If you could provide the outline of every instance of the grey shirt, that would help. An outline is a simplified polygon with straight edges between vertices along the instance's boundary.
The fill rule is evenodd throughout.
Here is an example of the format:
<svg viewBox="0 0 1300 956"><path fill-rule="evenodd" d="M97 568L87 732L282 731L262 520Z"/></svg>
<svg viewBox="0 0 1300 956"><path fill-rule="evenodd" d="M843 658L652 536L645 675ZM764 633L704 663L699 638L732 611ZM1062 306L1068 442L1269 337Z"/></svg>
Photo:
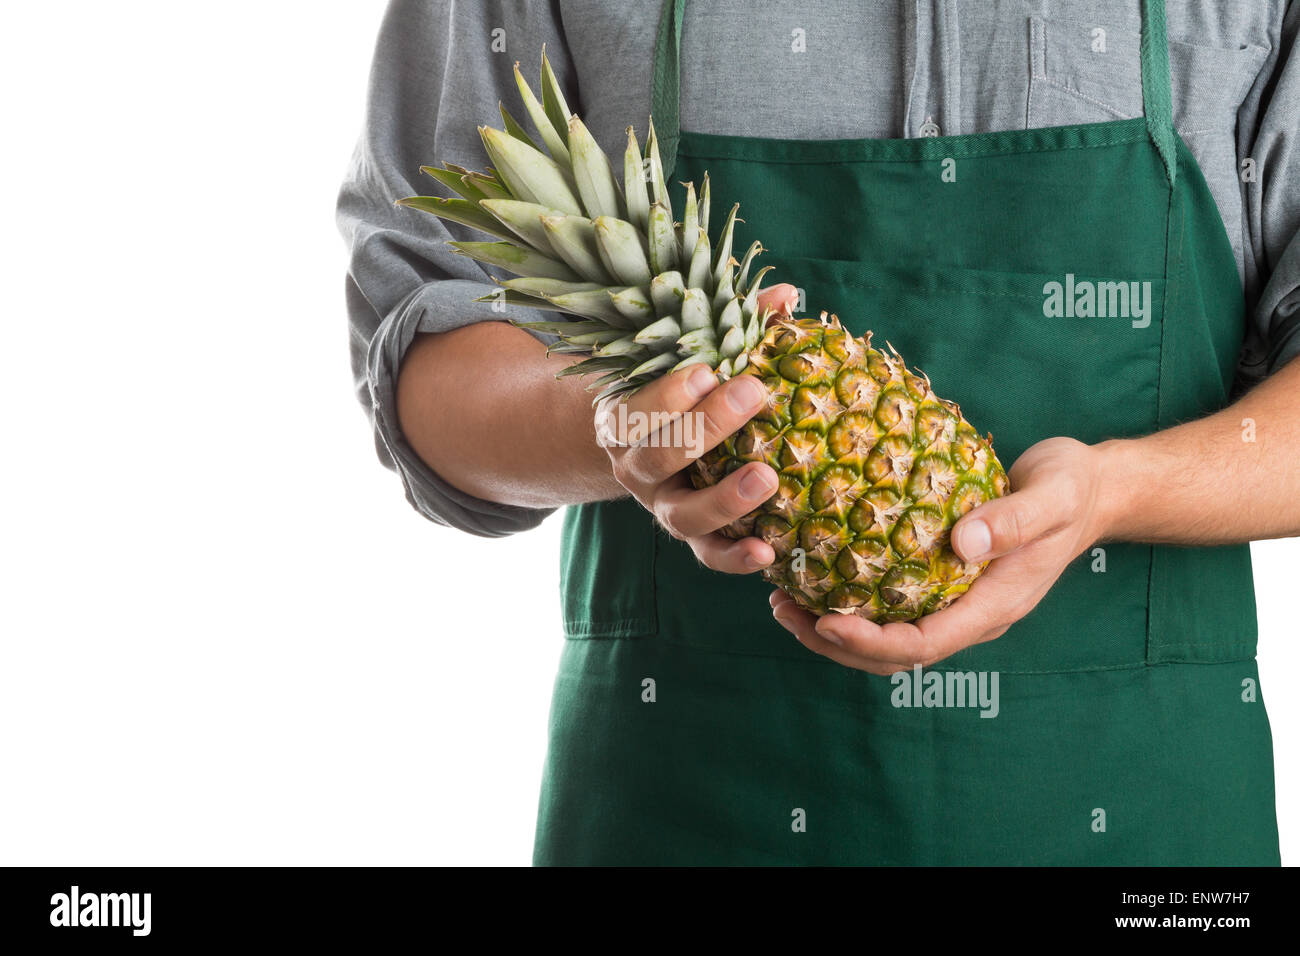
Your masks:
<svg viewBox="0 0 1300 956"><path fill-rule="evenodd" d="M620 156L629 122L643 135L650 104L650 72L661 3L623 0L391 0L376 47L364 128L338 201L338 222L350 249L347 294L355 388L371 415L379 458L400 475L412 506L434 521L487 537L532 528L551 512L488 502L455 489L428 468L403 439L396 418L394 380L414 335L504 318L473 298L494 288L478 263L450 253L446 240L484 238L470 230L392 204L404 195L444 193L417 168L446 161L483 168L478 125L497 125L499 100L522 118L511 68L516 60L533 77L544 45L570 101L605 149ZM1138 0L695 0L686 7L682 51L681 128L711 134L808 139L914 137L928 120L948 135L1096 122L1142 115ZM1277 0L1167 0L1167 17L1176 127L1206 175L1236 255L1251 320L1241 362L1242 380L1255 381L1300 352L1300 2Z"/></svg>

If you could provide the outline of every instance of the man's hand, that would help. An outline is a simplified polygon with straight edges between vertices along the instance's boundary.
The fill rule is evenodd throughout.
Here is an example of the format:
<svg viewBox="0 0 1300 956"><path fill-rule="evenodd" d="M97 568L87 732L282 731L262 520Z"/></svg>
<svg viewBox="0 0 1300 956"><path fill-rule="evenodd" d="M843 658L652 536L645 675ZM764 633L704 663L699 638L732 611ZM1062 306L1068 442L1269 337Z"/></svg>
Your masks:
<svg viewBox="0 0 1300 956"><path fill-rule="evenodd" d="M695 490L684 469L750 420L767 402L767 389L754 376L738 376L721 385L707 366L695 365L652 382L624 401L605 401L597 408L596 435L609 454L615 479L652 513L669 534L688 543L700 561L712 569L729 573L751 573L771 564L776 557L771 546L757 538L728 539L717 530L754 510L777 491L778 477L770 466L757 462L743 466L712 487ZM762 291L758 305L788 314L797 291L786 283Z"/></svg>
<svg viewBox="0 0 1300 956"><path fill-rule="evenodd" d="M913 623L874 624L854 615L827 614L819 619L800 609L785 592L775 591L771 599L775 618L805 646L844 665L882 675L935 663L968 646L995 639L1034 608L1073 559L1107 532L1108 517L1102 493L1102 456L1098 449L1066 437L1042 441L1025 452L1008 473L1014 493L979 506L960 520L953 529L953 547L965 561L993 561L967 592L948 608Z"/></svg>

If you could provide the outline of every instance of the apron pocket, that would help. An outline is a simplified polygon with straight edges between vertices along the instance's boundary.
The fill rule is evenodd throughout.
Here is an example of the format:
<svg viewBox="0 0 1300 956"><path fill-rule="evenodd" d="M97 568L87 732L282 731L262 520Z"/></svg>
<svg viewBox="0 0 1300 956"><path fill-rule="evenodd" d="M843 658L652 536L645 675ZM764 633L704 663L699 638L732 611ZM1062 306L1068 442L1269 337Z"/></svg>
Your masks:
<svg viewBox="0 0 1300 956"><path fill-rule="evenodd" d="M566 638L575 639L637 637L653 634L656 630L653 570L656 532L652 517L634 500L628 498L573 506L566 510L562 535L561 564L561 600Z"/></svg>
<svg viewBox="0 0 1300 956"><path fill-rule="evenodd" d="M1254 659L1257 645L1257 622L1250 548L1246 545L1206 548L1161 547L1154 549L1151 592L1150 626L1147 659L1150 663L1192 662L1211 663Z"/></svg>

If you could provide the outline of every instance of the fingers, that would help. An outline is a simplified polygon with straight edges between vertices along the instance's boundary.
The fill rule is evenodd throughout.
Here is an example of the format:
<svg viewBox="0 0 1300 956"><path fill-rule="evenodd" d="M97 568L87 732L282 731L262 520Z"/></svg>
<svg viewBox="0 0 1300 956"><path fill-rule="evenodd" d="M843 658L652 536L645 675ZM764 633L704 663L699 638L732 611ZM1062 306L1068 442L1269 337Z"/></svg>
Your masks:
<svg viewBox="0 0 1300 956"><path fill-rule="evenodd" d="M984 503L958 521L953 530L952 539L954 549L965 562L987 561L1008 554L1061 527L1068 521L1074 506L1073 498L1054 485L1033 487Z"/></svg>
<svg viewBox="0 0 1300 956"><path fill-rule="evenodd" d="M767 400L767 389L755 376L742 375L712 389L705 398L688 411L687 420L669 430L670 420L666 420L663 410L647 413L652 431L647 440L628 448L621 454L618 466L620 481L625 474L631 481L644 485L657 485L721 443L758 413ZM643 398L639 392L628 404ZM629 407L629 414L642 409Z"/></svg>
<svg viewBox="0 0 1300 956"><path fill-rule="evenodd" d="M661 525L674 537L689 538L712 533L751 512L774 494L778 485L778 475L769 465L756 462L743 466L716 485L700 490L694 489L684 475L678 480L663 483L655 497L653 510Z"/></svg>
<svg viewBox="0 0 1300 956"><path fill-rule="evenodd" d="M623 402L602 403L596 415L597 440L610 452L615 478L652 512L660 523L674 537L685 539L705 566L728 573L749 573L772 564L776 556L770 545L752 537L734 542L715 532L751 512L775 493L779 482L774 469L762 463L749 463L710 488L695 490L682 470L749 421L767 403L767 388L754 376L740 376L720 385L712 371L699 364L652 382Z"/></svg>
<svg viewBox="0 0 1300 956"><path fill-rule="evenodd" d="M791 316L798 302L799 294L798 288L788 283L781 283L761 290L758 297L758 307L760 311L764 308L771 309L775 314L787 317Z"/></svg>
<svg viewBox="0 0 1300 956"><path fill-rule="evenodd" d="M763 463L751 463L733 473L717 485L701 490L694 489L685 475L675 475L659 486L652 507L658 521L672 536L685 539L701 562L710 568L727 573L751 573L769 565L775 560L775 552L769 544L753 537L732 540L714 532L756 509L776 491L778 480L775 471Z"/></svg>
<svg viewBox="0 0 1300 956"><path fill-rule="evenodd" d="M896 622L879 625L855 616L827 615L817 621L816 629L819 636L832 644L843 654L885 668L884 674L909 669L917 665L929 666L946 658L967 646L990 639L994 636L984 623L972 629L966 620L934 623L944 612L940 612L916 623Z"/></svg>
<svg viewBox="0 0 1300 956"><path fill-rule="evenodd" d="M700 561L712 570L733 574L745 574L752 573L770 565L775 559L775 553L769 544L753 537L736 540L726 538L719 534L710 534L689 539L688 543Z"/></svg>
<svg viewBox="0 0 1300 956"><path fill-rule="evenodd" d="M642 387L626 399L627 435L620 436L625 444L634 445L646 438L650 431L659 429L667 422L674 420L693 408L720 385L716 376L706 365L697 364L657 379Z"/></svg>
<svg viewBox="0 0 1300 956"><path fill-rule="evenodd" d="M883 676L906 669L904 666L885 661L866 658L828 639L820 626L822 622L839 615L828 615L819 619L798 606L790 596L778 590L770 598L775 619L794 635L799 642L813 652L830 659L841 665ZM854 619L864 624L875 626L859 619Z"/></svg>

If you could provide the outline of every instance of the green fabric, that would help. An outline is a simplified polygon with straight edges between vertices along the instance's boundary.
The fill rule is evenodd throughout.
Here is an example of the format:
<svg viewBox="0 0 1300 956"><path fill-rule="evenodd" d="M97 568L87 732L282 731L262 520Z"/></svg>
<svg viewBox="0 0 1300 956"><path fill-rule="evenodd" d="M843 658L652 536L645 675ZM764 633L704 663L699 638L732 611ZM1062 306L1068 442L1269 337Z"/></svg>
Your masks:
<svg viewBox="0 0 1300 956"><path fill-rule="evenodd" d="M1173 126L1171 80L1163 0L1143 0L1143 18L1140 51L1144 107L1144 111L1151 138L1159 152L1171 184L1175 183L1177 168L1175 143L1176 138Z"/></svg>
<svg viewBox="0 0 1300 956"><path fill-rule="evenodd" d="M893 681L847 670L807 651L772 620L760 578L710 573L632 501L571 509L565 527L564 602L567 638L556 685L535 856L539 863L898 863L1277 864L1271 739L1255 666L1256 623L1248 549L1110 544L1075 560L1035 611L996 641L963 651L933 669L935 681L998 672L1000 697L996 718L969 707L898 707ZM948 138L806 142L681 134L674 181L699 181L707 168L718 201L742 201L737 249L761 237L773 277L805 289L809 311L833 310L856 335L874 328L992 437L1006 465L1041 438L1066 434L1084 441L1143 434L1225 405L1244 328L1242 296L1228 239L1197 165L1169 127L1173 166L1167 164L1148 119ZM1044 287L1072 282L1147 282L1147 316L1047 317ZM798 810L807 815L806 831L791 829Z"/></svg>
<svg viewBox="0 0 1300 956"><path fill-rule="evenodd" d="M1044 676L1002 676L998 717L982 719L976 710L894 708L890 681L820 661L722 655L656 640L567 641L559 673L535 855L537 864L1123 865L1252 865L1278 862L1271 777L1263 777L1271 743L1263 704L1241 702L1241 680L1258 678L1255 662L1139 667ZM642 702L642 679L656 679L656 702ZM796 809L807 816L804 833L791 829ZM1105 811L1105 832L1093 831L1096 810Z"/></svg>
<svg viewBox="0 0 1300 956"><path fill-rule="evenodd" d="M562 538L561 576L564 583L562 606L566 634L573 637L618 637L642 635L656 631L653 571L655 549L652 523L646 522L646 511L631 499L596 503L566 510ZM601 541L600 547L587 548L588 542ZM592 595L602 595L600 602L592 602Z"/></svg>

